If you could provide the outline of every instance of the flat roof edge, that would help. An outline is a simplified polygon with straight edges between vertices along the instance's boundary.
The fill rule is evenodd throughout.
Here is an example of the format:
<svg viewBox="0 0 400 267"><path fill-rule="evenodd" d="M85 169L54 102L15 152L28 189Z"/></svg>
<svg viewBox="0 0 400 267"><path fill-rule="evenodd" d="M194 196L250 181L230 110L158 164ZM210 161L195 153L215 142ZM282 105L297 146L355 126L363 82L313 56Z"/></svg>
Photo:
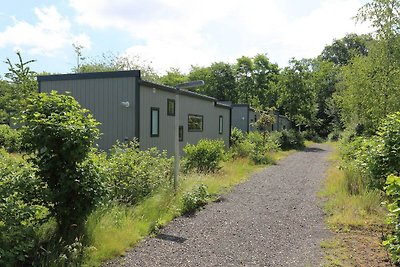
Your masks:
<svg viewBox="0 0 400 267"><path fill-rule="evenodd" d="M111 78L132 77L140 77L140 71L138 70L131 70L129 71L121 71L99 72L77 73L68 74L64 74L46 75L37 76L37 80L38 82L45 81L51 81L70 80L91 79Z"/></svg>

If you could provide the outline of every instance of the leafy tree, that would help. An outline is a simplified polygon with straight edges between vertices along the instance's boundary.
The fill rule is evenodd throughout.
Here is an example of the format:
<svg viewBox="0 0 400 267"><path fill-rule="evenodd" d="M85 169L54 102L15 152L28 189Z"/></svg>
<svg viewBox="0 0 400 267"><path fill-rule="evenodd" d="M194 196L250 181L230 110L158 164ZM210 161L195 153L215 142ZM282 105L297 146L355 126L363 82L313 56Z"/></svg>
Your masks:
<svg viewBox="0 0 400 267"><path fill-rule="evenodd" d="M24 105L26 99L32 94L38 92L38 87L36 79L36 72L32 71L30 67L30 64L35 62L35 60L24 61L20 52L16 52L18 59L18 63L12 63L8 57L5 62L8 66L8 71L5 75L6 80L0 82L0 118L3 122L10 123L10 119L15 113L19 112Z"/></svg>
<svg viewBox="0 0 400 267"><path fill-rule="evenodd" d="M171 69L167 71L167 74L161 77L159 81L162 84L174 87L175 86L178 84L183 83L188 81L188 80L187 76L182 73L181 72L178 68L171 68Z"/></svg>
<svg viewBox="0 0 400 267"><path fill-rule="evenodd" d="M29 98L21 119L22 127L22 139L28 152L34 153L31 160L38 168L37 175L48 185L50 202L54 204L51 210L58 223L61 235L69 241L72 241L81 234L83 223L86 217L102 195L102 185L98 169L89 156L91 150L95 140L99 137L98 123L86 110L81 108L77 101L73 97L66 95L59 95L54 91L49 95L42 93Z"/></svg>
<svg viewBox="0 0 400 267"><path fill-rule="evenodd" d="M316 96L310 81L311 75L311 65L309 60L299 60L293 59L289 61L289 66L284 68L280 75L280 78L278 84L279 95L278 104L279 110L285 114L298 125L309 128L316 124Z"/></svg>
<svg viewBox="0 0 400 267"><path fill-rule="evenodd" d="M212 64L209 68L210 73L209 74L209 78L208 83L211 88L213 96L219 100L226 100L234 102L238 101L237 100L237 93L235 89L236 87L235 76L233 68L230 64L221 62L217 62Z"/></svg>
<svg viewBox="0 0 400 267"><path fill-rule="evenodd" d="M262 54L257 54L253 59L254 68L253 73L254 81L255 95L259 101L263 109L267 108L276 107L277 99L278 97L276 87L278 80L279 72L279 68L277 64L271 63L266 55Z"/></svg>
<svg viewBox="0 0 400 267"><path fill-rule="evenodd" d="M236 68L236 76L238 99L238 103L251 103L253 98L255 97L254 90L255 86L254 84L253 75L254 65L252 59L248 57L243 56L237 59Z"/></svg>
<svg viewBox="0 0 400 267"><path fill-rule="evenodd" d="M155 82L159 81L159 76L150 63L144 61L138 56L116 55L112 53L103 53L100 58L92 58L87 59L80 56L81 62L78 67L74 67L72 70L76 73L96 72L113 71L139 70L140 70L142 78L146 80ZM81 54L78 55L81 56Z"/></svg>
<svg viewBox="0 0 400 267"><path fill-rule="evenodd" d="M341 66L347 65L350 61L350 60L356 56L366 56L368 53L368 44L371 40L371 37L367 35L347 34L344 38L340 39L335 39L332 44L325 47L320 56L322 60L331 62L336 65Z"/></svg>

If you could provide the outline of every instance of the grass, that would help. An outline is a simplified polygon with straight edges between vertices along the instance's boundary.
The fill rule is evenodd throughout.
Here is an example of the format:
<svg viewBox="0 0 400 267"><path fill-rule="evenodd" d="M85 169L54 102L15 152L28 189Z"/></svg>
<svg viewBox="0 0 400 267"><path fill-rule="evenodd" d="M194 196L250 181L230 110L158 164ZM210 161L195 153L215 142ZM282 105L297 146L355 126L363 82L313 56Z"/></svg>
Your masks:
<svg viewBox="0 0 400 267"><path fill-rule="evenodd" d="M356 170L351 168L342 169L341 162L337 143L329 143L334 149L334 151L329 159L331 164L326 173L326 179L324 183L323 188L319 193L319 197L323 200L325 213L327 214L326 223L330 228L338 233L331 238L324 241L320 244L326 255L326 262L324 266L351 266L355 256L355 248L349 248L348 242L343 241L351 238L361 231L369 240L375 240L372 233L385 226L386 211L381 204L383 197L381 192L377 190L370 190L365 186ZM359 257L362 253L362 248L360 248Z"/></svg>
<svg viewBox="0 0 400 267"><path fill-rule="evenodd" d="M114 205L98 209L89 216L87 223L87 231L91 246L85 250L86 257L83 266L99 266L103 261L123 255L128 248L133 246L145 237L152 234L156 234L158 230L176 217L181 215L182 201L182 196L200 184L206 185L209 193L215 196L227 192L234 186L245 181L249 178L250 174L260 170L265 166L252 164L247 158L224 162L221 171L215 174L204 175L196 174L181 176L180 184L178 190L175 195L170 188L162 189L151 197L146 199L135 207L129 207L121 205ZM273 152L270 157L277 161L295 152L294 151Z"/></svg>
<svg viewBox="0 0 400 267"><path fill-rule="evenodd" d="M375 190L369 190L363 186L359 176L355 170L349 169L344 170L340 166L340 158L336 144L330 144L335 148L335 152L330 156L331 167L327 170L325 183L322 190L318 195L325 200L324 205L324 209L328 216L327 221L328 225L333 228L347 228L363 226L380 225L384 224L385 210L381 204L383 199L381 191Z"/></svg>

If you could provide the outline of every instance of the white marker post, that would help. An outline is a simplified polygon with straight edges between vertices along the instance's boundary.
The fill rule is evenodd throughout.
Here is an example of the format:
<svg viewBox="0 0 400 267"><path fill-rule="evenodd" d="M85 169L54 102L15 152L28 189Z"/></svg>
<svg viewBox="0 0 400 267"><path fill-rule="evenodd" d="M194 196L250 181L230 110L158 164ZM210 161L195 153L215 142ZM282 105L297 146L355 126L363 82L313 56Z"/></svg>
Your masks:
<svg viewBox="0 0 400 267"><path fill-rule="evenodd" d="M178 187L179 168L180 166L180 158L179 137L179 120L180 116L179 100L180 90L183 89L196 87L204 85L204 81L200 80L196 81L195 81L179 84L175 86L176 90L177 90L175 98L175 139L174 158L175 156L174 165L174 182L173 180L174 191L176 191Z"/></svg>

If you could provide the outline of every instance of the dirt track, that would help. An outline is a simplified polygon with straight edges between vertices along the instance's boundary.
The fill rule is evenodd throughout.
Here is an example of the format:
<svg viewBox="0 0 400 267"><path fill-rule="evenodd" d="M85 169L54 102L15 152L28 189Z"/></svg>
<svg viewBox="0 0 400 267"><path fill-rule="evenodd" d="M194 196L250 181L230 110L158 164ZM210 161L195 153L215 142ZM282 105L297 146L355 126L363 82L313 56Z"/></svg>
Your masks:
<svg viewBox="0 0 400 267"><path fill-rule="evenodd" d="M319 266L323 258L322 252L319 245L321 240L329 236L329 232L325 229L323 213L317 202L316 194L324 177L324 173L328 165L326 158L329 153L329 146L315 145L303 151L296 153L281 161L276 165L268 168L252 177L249 181L238 186L229 194L223 196L222 201L217 203L212 203L193 217L182 217L175 220L166 227L157 237L144 240L138 247L127 253L125 257L108 264L107 266Z"/></svg>

